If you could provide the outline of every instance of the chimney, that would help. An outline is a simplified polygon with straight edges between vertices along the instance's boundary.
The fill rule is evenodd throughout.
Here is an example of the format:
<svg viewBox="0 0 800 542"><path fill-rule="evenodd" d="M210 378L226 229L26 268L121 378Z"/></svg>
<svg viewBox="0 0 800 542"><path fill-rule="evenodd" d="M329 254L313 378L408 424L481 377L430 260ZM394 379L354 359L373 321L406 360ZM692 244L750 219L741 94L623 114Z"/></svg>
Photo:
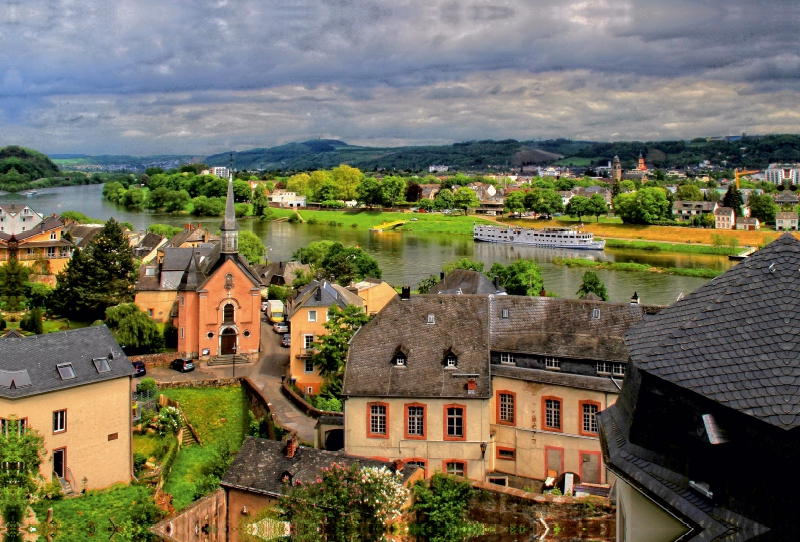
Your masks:
<svg viewBox="0 0 800 542"><path fill-rule="evenodd" d="M408 285L403 285L401 289L401 299L406 300L410 300L411 291L411 287Z"/></svg>
<svg viewBox="0 0 800 542"><path fill-rule="evenodd" d="M315 293L315 300L317 301L321 301L322 299L322 283L319 283L317 289Z"/></svg>
<svg viewBox="0 0 800 542"><path fill-rule="evenodd" d="M542 297L546 297L546 291L543 285L542 288L539 294L541 298Z"/></svg>
<svg viewBox="0 0 800 542"><path fill-rule="evenodd" d="M631 304L640 304L640 299L636 291L635 291L631 299Z"/></svg>
<svg viewBox="0 0 800 542"><path fill-rule="evenodd" d="M476 379L474 378L469 378L467 385L468 394L472 395L476 393Z"/></svg>
<svg viewBox="0 0 800 542"><path fill-rule="evenodd" d="M403 470L404 464L404 463L402 459L396 459L394 462L394 466L395 472L399 472Z"/></svg>
<svg viewBox="0 0 800 542"><path fill-rule="evenodd" d="M190 223L185 223L184 226L184 230L188 230L191 231L192 227Z"/></svg>
<svg viewBox="0 0 800 542"><path fill-rule="evenodd" d="M443 280L445 277L445 273L446 272L442 271L440 273L440 280Z"/></svg>
<svg viewBox="0 0 800 542"><path fill-rule="evenodd" d="M493 279L494 285L494 287L496 291L499 291L500 287L500 277L497 275L495 275Z"/></svg>
<svg viewBox="0 0 800 542"><path fill-rule="evenodd" d="M298 447L297 440L297 436L295 435L290 438L287 442L285 451L286 457L290 459L294 457Z"/></svg>

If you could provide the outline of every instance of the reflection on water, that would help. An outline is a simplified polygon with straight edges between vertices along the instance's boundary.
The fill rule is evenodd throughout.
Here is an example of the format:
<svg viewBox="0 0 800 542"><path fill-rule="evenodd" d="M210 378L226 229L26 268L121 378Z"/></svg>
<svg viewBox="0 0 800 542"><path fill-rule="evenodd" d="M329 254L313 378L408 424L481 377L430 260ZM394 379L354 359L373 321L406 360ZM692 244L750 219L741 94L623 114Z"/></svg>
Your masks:
<svg viewBox="0 0 800 542"><path fill-rule="evenodd" d="M633 262L662 267L705 267L723 270L731 266L726 257L710 255L679 254L613 249L590 251L547 249L537 247L476 243L468 236L445 234L415 234L407 232L372 232L346 227L265 222L249 219L240 221L241 226L255 232L269 248L269 258L273 260L288 260L295 250L313 241L327 239L349 245L359 245L378 260L384 273L384 279L395 285L406 283L415 287L422 279L439 272L443 263L465 257L485 262L487 270L495 260L506 265L520 258L534 258L541 267L546 289L563 297L574 297L586 269L561 266L552 264L553 257L580 257L621 262ZM112 216L119 221L129 222L137 229L144 229L153 222L181 226L190 221L200 221L211 227L218 227L221 218L196 218L165 213L133 212L119 208L103 199L101 185L41 189L37 196L0 195L0 203L27 203L39 212L49 214L72 210L103 220ZM600 269L597 273L605 284L612 301L627 301L636 290L645 304L672 304L681 293L687 294L706 282L706 279L649 273L635 273Z"/></svg>

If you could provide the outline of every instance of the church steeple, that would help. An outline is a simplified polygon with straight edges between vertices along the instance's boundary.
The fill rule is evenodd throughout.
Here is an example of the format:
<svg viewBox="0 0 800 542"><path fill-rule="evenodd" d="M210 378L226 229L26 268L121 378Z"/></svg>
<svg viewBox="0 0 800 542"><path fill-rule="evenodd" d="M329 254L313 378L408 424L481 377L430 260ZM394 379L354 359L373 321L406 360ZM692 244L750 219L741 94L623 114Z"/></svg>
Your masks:
<svg viewBox="0 0 800 542"><path fill-rule="evenodd" d="M238 252L238 233L239 227L235 217L233 182L233 175L231 170L227 191L225 217L220 228L221 232L221 253L233 254Z"/></svg>

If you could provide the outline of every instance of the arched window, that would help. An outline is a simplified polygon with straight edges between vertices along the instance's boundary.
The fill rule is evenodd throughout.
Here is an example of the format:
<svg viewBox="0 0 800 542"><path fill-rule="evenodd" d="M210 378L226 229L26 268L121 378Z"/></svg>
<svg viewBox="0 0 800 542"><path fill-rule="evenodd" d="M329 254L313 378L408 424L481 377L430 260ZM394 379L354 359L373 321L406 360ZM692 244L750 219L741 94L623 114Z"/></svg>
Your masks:
<svg viewBox="0 0 800 542"><path fill-rule="evenodd" d="M234 304L229 303L224 306L223 311L223 323L234 323Z"/></svg>
<svg viewBox="0 0 800 542"><path fill-rule="evenodd" d="M234 285L234 278L232 274L231 273L227 273L225 277L225 288L228 289L232 289Z"/></svg>

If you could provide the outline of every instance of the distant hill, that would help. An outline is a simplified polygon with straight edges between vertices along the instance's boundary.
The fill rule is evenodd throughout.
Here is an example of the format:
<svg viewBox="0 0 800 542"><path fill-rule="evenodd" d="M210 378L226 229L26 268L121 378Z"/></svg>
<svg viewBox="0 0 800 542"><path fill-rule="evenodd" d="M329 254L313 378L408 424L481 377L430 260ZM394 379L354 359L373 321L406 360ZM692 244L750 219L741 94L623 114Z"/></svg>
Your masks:
<svg viewBox="0 0 800 542"><path fill-rule="evenodd" d="M31 149L17 146L0 147L0 187L6 190L10 190L40 178L56 176L60 173L59 167L49 158L43 154Z"/></svg>
<svg viewBox="0 0 800 542"><path fill-rule="evenodd" d="M561 158L560 154L534 148L533 144L511 140L496 141L492 140L474 141L437 146L376 147L353 146L339 140L311 140L299 143L292 143L275 147L253 149L234 153L236 167L240 169L279 169L300 170L330 168L343 163L368 171L376 169L421 170L433 165L446 165L459 169L483 169L490 165L499 166L544 163ZM205 162L210 165L228 165L229 153L221 153L206 157Z"/></svg>

